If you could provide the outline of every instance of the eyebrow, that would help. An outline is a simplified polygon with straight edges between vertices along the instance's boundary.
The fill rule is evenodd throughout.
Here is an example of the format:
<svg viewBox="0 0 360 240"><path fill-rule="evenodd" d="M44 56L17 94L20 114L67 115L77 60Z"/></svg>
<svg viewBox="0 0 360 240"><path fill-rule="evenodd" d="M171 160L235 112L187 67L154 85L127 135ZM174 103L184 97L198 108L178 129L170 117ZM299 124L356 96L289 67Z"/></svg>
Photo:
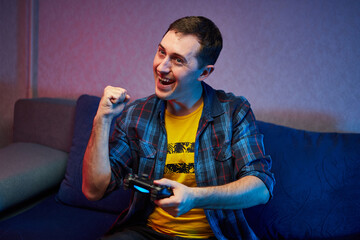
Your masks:
<svg viewBox="0 0 360 240"><path fill-rule="evenodd" d="M174 53L170 55L172 56L170 57L178 57L184 60L185 63L188 63L188 61L185 57L180 54L176 53ZM160 42L158 46L166 51L166 49Z"/></svg>

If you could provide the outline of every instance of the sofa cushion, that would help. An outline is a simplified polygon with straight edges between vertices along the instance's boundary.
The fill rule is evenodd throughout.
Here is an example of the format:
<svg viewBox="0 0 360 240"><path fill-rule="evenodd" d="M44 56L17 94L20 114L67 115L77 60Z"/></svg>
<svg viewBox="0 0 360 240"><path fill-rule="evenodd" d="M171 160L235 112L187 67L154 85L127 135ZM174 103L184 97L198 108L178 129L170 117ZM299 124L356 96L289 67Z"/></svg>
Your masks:
<svg viewBox="0 0 360 240"><path fill-rule="evenodd" d="M128 207L131 192L120 189L112 192L99 201L88 201L82 192L82 163L87 144L91 133L93 120L97 111L98 106L100 99L99 97L86 95L81 95L77 101L76 107L74 132L66 170L65 178L62 182L57 196L59 200L66 204L74 206L94 209L111 212L120 213L124 208Z"/></svg>
<svg viewBox="0 0 360 240"><path fill-rule="evenodd" d="M13 142L29 142L41 144L47 146L64 151L69 152L71 144L75 112L75 101L66 99L44 98L37 98L33 99L21 99L16 102L14 112L14 123Z"/></svg>
<svg viewBox="0 0 360 240"><path fill-rule="evenodd" d="M298 130L269 123L258 122L259 129L264 135L264 142L267 153L271 155L273 162L272 170L277 182L274 189L273 196L269 203L243 210L250 225L261 239L353 239L360 234L360 183L359 179L360 169L360 134L336 133L321 133Z"/></svg>
<svg viewBox="0 0 360 240"><path fill-rule="evenodd" d="M18 142L11 144L4 148L0 149L0 211L37 195L38 194L59 184L64 176L68 154L65 152L58 150L39 144Z"/></svg>
<svg viewBox="0 0 360 240"><path fill-rule="evenodd" d="M98 239L107 232L117 218L117 214L97 211L65 205L55 199L53 194L29 210L13 217L0 222L0 240L93 240Z"/></svg>

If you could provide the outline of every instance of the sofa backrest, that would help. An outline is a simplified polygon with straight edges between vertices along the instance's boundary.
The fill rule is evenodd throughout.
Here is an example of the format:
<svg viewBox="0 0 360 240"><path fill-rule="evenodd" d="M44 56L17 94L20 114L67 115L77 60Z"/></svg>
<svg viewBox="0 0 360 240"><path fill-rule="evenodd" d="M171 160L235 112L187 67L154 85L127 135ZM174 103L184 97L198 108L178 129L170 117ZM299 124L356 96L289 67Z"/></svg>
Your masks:
<svg viewBox="0 0 360 240"><path fill-rule="evenodd" d="M360 163L359 159L360 153L360 133L339 133L313 132L291 128L270 123L258 121L259 130L264 136L264 144L266 152L272 159L272 172L274 173L276 182L271 200L265 205L260 205L243 210L249 224L260 239L360 239Z"/></svg>
<svg viewBox="0 0 360 240"><path fill-rule="evenodd" d="M67 152L69 152L71 145L74 125L76 101L67 99L41 98L36 98L32 99L20 99L15 104L13 134L13 142L30 142L40 144Z"/></svg>

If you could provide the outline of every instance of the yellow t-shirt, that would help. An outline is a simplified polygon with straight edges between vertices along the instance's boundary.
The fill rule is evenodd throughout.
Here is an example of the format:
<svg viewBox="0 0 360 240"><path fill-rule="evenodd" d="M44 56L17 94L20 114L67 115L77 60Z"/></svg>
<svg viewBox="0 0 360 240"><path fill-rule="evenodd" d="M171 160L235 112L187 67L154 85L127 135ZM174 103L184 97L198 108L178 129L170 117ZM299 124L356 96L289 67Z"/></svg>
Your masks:
<svg viewBox="0 0 360 240"><path fill-rule="evenodd" d="M190 187L197 187L196 183L194 167L194 145L199 121L202 113L203 103L199 108L189 115L183 116L175 116L166 111L165 116L165 123L168 140L168 149L164 173L164 177L181 183ZM157 231L165 234L187 238L208 238L214 235L207 220L203 209L193 209L185 214L175 218L159 207L155 207L154 212L149 216L148 225Z"/></svg>

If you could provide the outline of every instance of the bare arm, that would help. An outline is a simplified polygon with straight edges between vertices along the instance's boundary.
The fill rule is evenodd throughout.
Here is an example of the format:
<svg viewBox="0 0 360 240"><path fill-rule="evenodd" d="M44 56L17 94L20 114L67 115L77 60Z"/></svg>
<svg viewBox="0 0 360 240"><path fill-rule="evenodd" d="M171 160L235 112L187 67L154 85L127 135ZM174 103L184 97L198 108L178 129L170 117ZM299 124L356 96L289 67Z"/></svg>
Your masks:
<svg viewBox="0 0 360 240"><path fill-rule="evenodd" d="M155 203L174 216L179 216L194 208L213 209L241 209L251 207L259 204L263 204L267 202L270 196L268 189L260 179L254 176L247 176L238 180L228 184L220 186L190 188L174 181L163 179L154 182L158 184L170 186L173 189L174 195L169 198L156 201Z"/></svg>
<svg viewBox="0 0 360 240"><path fill-rule="evenodd" d="M84 155L82 175L82 190L85 196L90 200L98 200L103 196L110 182L111 176L111 170L109 160L109 154L108 145L110 130L112 119L124 109L126 103L130 98L125 89L108 86L104 89L104 94L99 104L98 110L94 119L92 132Z"/></svg>

